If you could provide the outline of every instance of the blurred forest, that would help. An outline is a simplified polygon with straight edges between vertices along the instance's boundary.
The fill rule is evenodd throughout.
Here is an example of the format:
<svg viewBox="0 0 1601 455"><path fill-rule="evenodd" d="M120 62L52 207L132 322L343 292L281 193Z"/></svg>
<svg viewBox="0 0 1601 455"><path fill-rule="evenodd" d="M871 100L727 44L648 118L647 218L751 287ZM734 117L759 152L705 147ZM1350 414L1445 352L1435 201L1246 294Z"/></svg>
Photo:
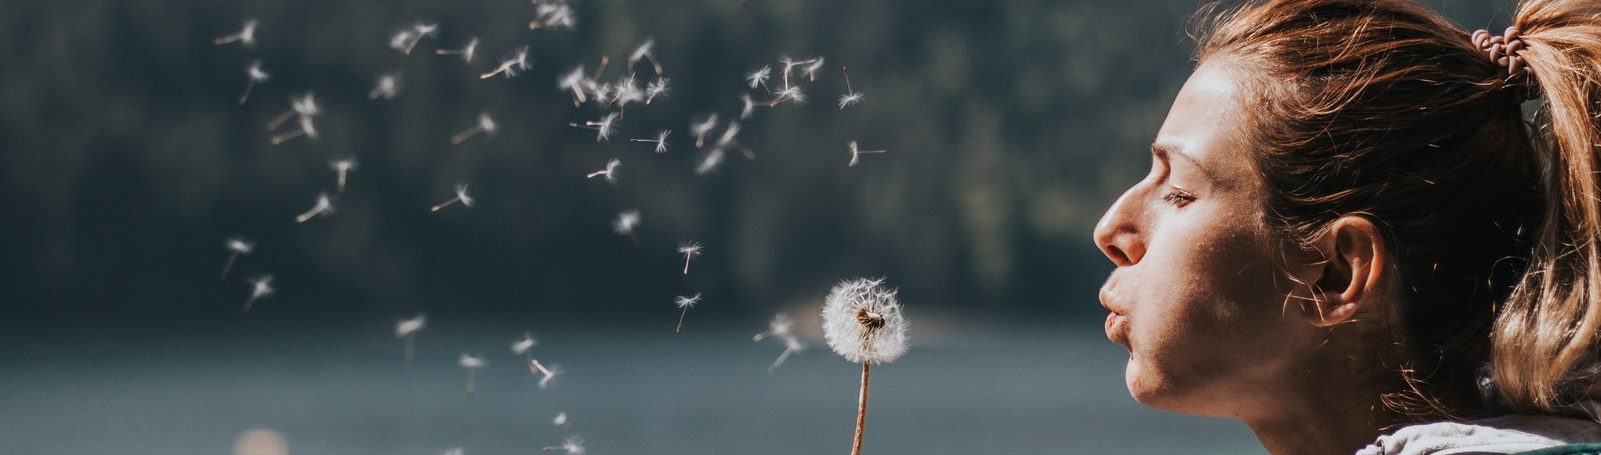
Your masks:
<svg viewBox="0 0 1601 455"><path fill-rule="evenodd" d="M1093 224L1110 201L1145 172L1148 144L1191 65L1187 25L1197 1L888 0L884 1L574 0L575 29L528 29L536 9L528 1L22 1L0 4L0 295L11 323L58 325L186 324L237 319L252 276L272 273L278 292L257 306L252 317L290 321L384 319L425 311L485 318L547 317L589 323L661 317L672 295L705 292L705 318L764 318L776 309L817 301L835 281L854 276L887 276L913 308L942 308L961 318L1007 320L1101 314L1093 294L1110 267L1089 240ZM785 57L826 59L803 103L756 109L737 137L756 159L734 154L708 175L693 172L706 151L690 144L689 122L709 114L737 117L747 87L745 73ZM593 73L602 55L612 59L603 80L621 75L627 54L648 38L672 88L664 98L628 108L612 141L597 144L593 131L568 127L608 112L592 102L576 109L556 80L578 64ZM289 97L312 91L320 102L319 138L272 145L263 124L289 108ZM1510 1L1427 1L1470 28L1504 23ZM292 219L335 184L330 160L357 159L334 215L299 225ZM388 47L389 37L419 22L440 25L410 56ZM477 77L524 44L532 67L509 79ZM225 282L216 278L235 234L258 242ZM472 125L480 111L494 115L500 131L452 146L450 135ZM477 205L429 212L460 181L470 184ZM252 17L260 21L254 46L212 44ZM629 208L641 212L636 242L612 232L612 220ZM270 76L241 107L246 65L259 60ZM706 245L689 276L682 275L675 246L689 240ZM387 72L401 75L398 97L369 100L375 80ZM612 158L622 160L615 186L583 177ZM887 151L849 167L846 143L853 141ZM434 50L458 48L475 36L482 42L471 64ZM833 101L846 91L841 66L865 99L842 110ZM627 139L652 137L659 129L672 129L668 154Z"/></svg>

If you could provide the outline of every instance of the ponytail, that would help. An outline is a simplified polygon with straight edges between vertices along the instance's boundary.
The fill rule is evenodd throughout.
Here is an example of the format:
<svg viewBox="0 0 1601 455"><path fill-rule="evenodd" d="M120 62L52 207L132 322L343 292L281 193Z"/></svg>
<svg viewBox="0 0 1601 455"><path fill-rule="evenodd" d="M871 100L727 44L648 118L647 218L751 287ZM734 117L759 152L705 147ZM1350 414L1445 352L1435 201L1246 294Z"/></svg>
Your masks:
<svg viewBox="0 0 1601 455"><path fill-rule="evenodd" d="M1567 413L1583 400L1601 399L1601 280L1601 46L1601 2L1594 0L1525 0L1513 23L1521 30L1524 47L1519 54L1531 74L1524 81L1543 98L1532 137L1540 168L1541 202L1539 222L1527 268L1498 313L1492 332L1491 376L1503 405L1520 412Z"/></svg>

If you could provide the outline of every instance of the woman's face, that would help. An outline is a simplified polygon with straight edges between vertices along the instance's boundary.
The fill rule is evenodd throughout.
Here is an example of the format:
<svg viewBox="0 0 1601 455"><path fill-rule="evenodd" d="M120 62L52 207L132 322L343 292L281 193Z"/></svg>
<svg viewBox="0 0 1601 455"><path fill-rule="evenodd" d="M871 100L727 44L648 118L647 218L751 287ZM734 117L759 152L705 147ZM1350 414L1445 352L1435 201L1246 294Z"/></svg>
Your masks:
<svg viewBox="0 0 1601 455"><path fill-rule="evenodd" d="M1315 347L1310 327L1288 295L1298 287L1282 276L1263 223L1262 184L1249 162L1248 146L1240 135L1241 104L1235 76L1224 62L1203 63L1183 86L1154 142L1150 174L1127 190L1106 212L1095 229L1095 241L1117 267L1101 289L1100 302L1111 312L1105 325L1108 337L1131 352L1124 377L1133 398L1149 406L1196 414L1238 417L1255 407L1270 406L1277 379L1301 370L1294 361L1299 353Z"/></svg>

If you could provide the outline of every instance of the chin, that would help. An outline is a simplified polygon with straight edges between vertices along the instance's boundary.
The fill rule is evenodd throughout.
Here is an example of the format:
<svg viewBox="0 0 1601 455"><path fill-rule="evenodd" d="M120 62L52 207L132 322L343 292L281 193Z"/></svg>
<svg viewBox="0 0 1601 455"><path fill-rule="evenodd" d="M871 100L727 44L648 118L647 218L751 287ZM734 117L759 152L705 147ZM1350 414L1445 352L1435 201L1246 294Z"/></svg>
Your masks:
<svg viewBox="0 0 1601 455"><path fill-rule="evenodd" d="M1174 383L1156 372L1145 368L1146 366L1131 356L1125 370L1125 384L1132 398L1142 405L1152 408L1188 414L1206 414L1200 409L1186 405L1182 391L1176 387Z"/></svg>

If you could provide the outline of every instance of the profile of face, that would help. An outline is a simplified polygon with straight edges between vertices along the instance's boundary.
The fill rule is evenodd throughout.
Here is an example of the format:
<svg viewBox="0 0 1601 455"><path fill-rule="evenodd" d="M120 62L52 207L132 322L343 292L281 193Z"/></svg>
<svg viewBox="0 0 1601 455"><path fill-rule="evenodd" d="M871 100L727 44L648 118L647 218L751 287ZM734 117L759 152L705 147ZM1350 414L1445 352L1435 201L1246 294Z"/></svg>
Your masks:
<svg viewBox="0 0 1601 455"><path fill-rule="evenodd" d="M1121 195L1097 224L1093 239L1116 267L1101 289L1100 300L1110 313L1105 326L1108 338L1130 351L1124 381L1135 399L1145 405L1186 413L1236 417L1271 404L1274 389L1288 375L1305 373L1297 363L1320 342L1295 300L1298 287L1286 274L1263 218L1264 185L1251 164L1248 144L1241 131L1242 101L1239 79L1223 61L1200 64L1180 91L1153 144L1151 172Z"/></svg>

